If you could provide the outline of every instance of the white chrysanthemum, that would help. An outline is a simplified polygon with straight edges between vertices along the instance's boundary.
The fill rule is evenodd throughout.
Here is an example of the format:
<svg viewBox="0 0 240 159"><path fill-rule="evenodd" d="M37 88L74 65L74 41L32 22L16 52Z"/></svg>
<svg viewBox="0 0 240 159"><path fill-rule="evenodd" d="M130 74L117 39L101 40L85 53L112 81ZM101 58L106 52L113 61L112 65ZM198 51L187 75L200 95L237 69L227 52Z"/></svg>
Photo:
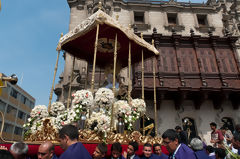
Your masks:
<svg viewBox="0 0 240 159"><path fill-rule="evenodd" d="M38 105L36 106L32 109L32 110L30 114L31 118L43 118L48 116L49 115L47 109L48 108L44 105Z"/></svg>
<svg viewBox="0 0 240 159"><path fill-rule="evenodd" d="M114 94L112 90L107 88L100 88L95 94L95 102L96 106L99 106L97 107L102 108L106 110L109 110L109 108L114 101Z"/></svg>
<svg viewBox="0 0 240 159"><path fill-rule="evenodd" d="M134 99L131 101L131 105L134 112L135 110L137 113L144 114L146 111L146 104L144 100L142 99Z"/></svg>
<svg viewBox="0 0 240 159"><path fill-rule="evenodd" d="M65 110L65 107L62 102L53 102L51 105L50 111L50 115L55 116L56 116Z"/></svg>

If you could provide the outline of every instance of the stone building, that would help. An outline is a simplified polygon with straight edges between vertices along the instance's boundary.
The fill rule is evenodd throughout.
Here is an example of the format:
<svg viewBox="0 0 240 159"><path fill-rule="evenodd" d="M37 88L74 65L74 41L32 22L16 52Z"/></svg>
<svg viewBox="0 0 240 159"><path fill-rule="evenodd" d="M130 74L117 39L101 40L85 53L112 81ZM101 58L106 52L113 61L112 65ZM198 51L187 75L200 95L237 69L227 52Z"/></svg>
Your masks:
<svg viewBox="0 0 240 159"><path fill-rule="evenodd" d="M240 82L239 75L240 71L239 62L239 50L240 48L238 39L240 23L240 0L209 0L205 3L179 2L172 0L159 1L141 0L130 0L126 1L122 0L68 0L70 11L70 19L69 30L71 30L85 19L98 10L99 1L102 3L102 8L106 13L115 18L123 25L127 27L131 27L137 35L143 34L143 38L149 42L155 39L155 47L159 50L160 54L157 58L156 72L157 74L157 97L158 133L160 134L168 128L173 128L177 125L182 125L186 130L187 126L183 124L186 118L190 120L192 124L189 128L191 129L192 135L197 134L209 142L209 138L210 130L209 123L213 121L219 125L228 124L230 129L234 130L234 125L240 122L239 98L240 96ZM76 60L73 73L74 77L71 85L73 91L80 89L88 88L91 75L91 65L82 60ZM55 91L59 101L66 103L70 84L70 77L72 70L73 58L68 53L64 53L65 64L64 71L61 75L59 83L55 87ZM145 60L145 99L147 103L147 116L154 116L153 108L152 59ZM141 75L139 65L134 65L132 75L132 97L141 97ZM95 88L102 85L104 81L104 70L98 68L96 72L95 84ZM126 71L121 71L121 79L127 83Z"/></svg>

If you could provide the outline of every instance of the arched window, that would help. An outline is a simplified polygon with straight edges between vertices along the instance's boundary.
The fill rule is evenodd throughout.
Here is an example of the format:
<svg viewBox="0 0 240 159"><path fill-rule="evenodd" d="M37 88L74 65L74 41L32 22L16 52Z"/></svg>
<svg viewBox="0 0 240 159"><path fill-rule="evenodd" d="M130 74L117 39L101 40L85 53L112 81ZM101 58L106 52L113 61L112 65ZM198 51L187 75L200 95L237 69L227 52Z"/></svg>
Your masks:
<svg viewBox="0 0 240 159"><path fill-rule="evenodd" d="M227 126L229 130L231 130L233 133L234 129L234 122L232 118L227 117L223 117L221 120L223 124L223 126Z"/></svg>
<svg viewBox="0 0 240 159"><path fill-rule="evenodd" d="M182 119L183 130L187 132L188 136L188 142L190 142L192 138L196 137L197 135L196 126L195 128L195 123L194 119L187 117L186 117Z"/></svg>

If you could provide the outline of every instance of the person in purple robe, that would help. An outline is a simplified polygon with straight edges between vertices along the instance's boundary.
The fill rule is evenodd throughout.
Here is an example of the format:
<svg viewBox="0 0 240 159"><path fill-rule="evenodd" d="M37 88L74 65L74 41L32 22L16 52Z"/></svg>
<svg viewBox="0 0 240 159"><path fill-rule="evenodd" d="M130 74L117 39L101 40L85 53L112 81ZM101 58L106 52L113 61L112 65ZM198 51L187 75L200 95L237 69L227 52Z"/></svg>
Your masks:
<svg viewBox="0 0 240 159"><path fill-rule="evenodd" d="M190 143L191 148L194 150L195 154L197 159L210 159L210 158L206 152L203 148L203 143L200 139L196 138L193 138Z"/></svg>
<svg viewBox="0 0 240 159"><path fill-rule="evenodd" d="M158 155L158 157L159 155L161 159L168 159L168 156L162 152L161 147L161 145L157 143L158 144L154 144L153 146L153 150L154 154Z"/></svg>
<svg viewBox="0 0 240 159"><path fill-rule="evenodd" d="M99 143L96 147L94 152L93 153L93 159L104 159L106 154L107 154L107 145L104 143Z"/></svg>
<svg viewBox="0 0 240 159"><path fill-rule="evenodd" d="M170 154L169 155L169 159L196 159L195 153L189 147L182 143L179 143L178 135L176 131L172 129L169 129L165 131L162 136L163 140L163 143L166 147Z"/></svg>
<svg viewBox="0 0 240 159"><path fill-rule="evenodd" d="M59 139L60 145L64 151L59 158L60 159L92 159L92 158L87 150L83 145L82 143L78 142L78 136L79 136L77 127L76 127L72 125L66 125L61 129L59 131Z"/></svg>
<svg viewBox="0 0 240 159"><path fill-rule="evenodd" d="M135 141L133 141L129 143L127 149L127 153L125 150L123 154L124 158L129 159L140 159L138 155L136 153L138 150L139 144Z"/></svg>
<svg viewBox="0 0 240 159"><path fill-rule="evenodd" d="M220 148L217 148L215 149L216 159L225 159L226 155L226 153L224 149Z"/></svg>
<svg viewBox="0 0 240 159"><path fill-rule="evenodd" d="M143 155L141 159L159 159L159 156L155 154L152 153L152 145L148 143L145 143L143 149Z"/></svg>

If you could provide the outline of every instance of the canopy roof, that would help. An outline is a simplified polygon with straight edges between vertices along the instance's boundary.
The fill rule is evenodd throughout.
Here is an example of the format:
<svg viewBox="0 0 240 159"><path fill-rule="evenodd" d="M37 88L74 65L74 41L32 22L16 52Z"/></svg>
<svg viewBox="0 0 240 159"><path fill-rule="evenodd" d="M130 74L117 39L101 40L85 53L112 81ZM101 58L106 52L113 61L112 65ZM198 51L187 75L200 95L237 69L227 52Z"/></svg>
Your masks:
<svg viewBox="0 0 240 159"><path fill-rule="evenodd" d="M115 37L117 33L117 60L123 68L128 65L129 41L131 41L131 47L132 63L141 62L141 51L144 50L144 58L148 58L159 54L158 50L153 46L133 33L130 29L123 26L117 21L99 9L98 11L85 20L71 31L62 37L60 38L57 50L64 50L78 58L84 59L91 63L93 62L94 50L94 45L96 37L97 24L99 24L99 33L98 40L97 53L96 64L100 66L106 66L109 62L113 61L114 49Z"/></svg>

